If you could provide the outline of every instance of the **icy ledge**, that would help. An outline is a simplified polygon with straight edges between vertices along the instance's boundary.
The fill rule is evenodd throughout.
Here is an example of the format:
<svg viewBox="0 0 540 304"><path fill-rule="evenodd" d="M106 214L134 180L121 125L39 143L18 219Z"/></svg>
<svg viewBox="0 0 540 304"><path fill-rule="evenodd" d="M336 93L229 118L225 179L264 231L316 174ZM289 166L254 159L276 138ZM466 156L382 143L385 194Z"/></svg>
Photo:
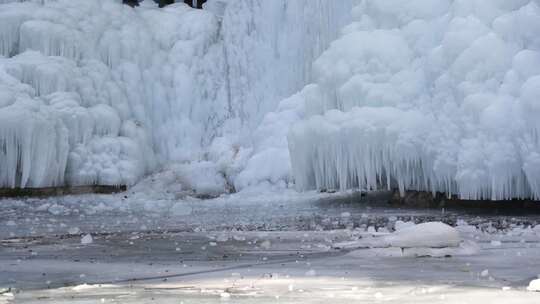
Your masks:
<svg viewBox="0 0 540 304"><path fill-rule="evenodd" d="M322 188L341 189L356 188L373 189L383 187L436 192L455 194L464 199L494 199L527 198L540 199L540 146L538 118L540 114L540 3L535 0L504 1L416 0L412 1L364 0L353 11L355 21L345 28L342 35L314 64L315 84L321 95L305 105L307 117L293 127L288 137L293 174L299 190Z"/></svg>

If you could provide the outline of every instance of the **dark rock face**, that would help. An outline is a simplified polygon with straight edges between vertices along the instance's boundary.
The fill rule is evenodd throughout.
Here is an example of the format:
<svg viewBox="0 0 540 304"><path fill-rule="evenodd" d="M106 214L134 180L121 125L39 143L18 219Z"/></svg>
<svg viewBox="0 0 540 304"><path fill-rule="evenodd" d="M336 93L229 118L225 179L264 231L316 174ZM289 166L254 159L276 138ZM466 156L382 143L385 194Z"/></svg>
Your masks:
<svg viewBox="0 0 540 304"><path fill-rule="evenodd" d="M0 188L0 198L14 198L37 197L48 197L69 195L92 194L110 194L123 192L127 191L127 186L123 185L114 186L106 185L94 185L90 186L74 186L54 187L32 188Z"/></svg>
<svg viewBox="0 0 540 304"><path fill-rule="evenodd" d="M176 1L172 0L153 0L160 5L158 6L161 7L165 7L167 5L172 4Z"/></svg>
<svg viewBox="0 0 540 304"><path fill-rule="evenodd" d="M207 1L205 0L184 0L184 4L185 3L190 6L195 8L202 9L202 5ZM158 3L159 7L164 7L170 4L176 3L175 2L175 0L153 0L157 3ZM140 1L141 0L123 0L123 3L132 7L138 6Z"/></svg>
<svg viewBox="0 0 540 304"><path fill-rule="evenodd" d="M139 0L123 0L123 4L130 5L128 6L134 7L139 5Z"/></svg>
<svg viewBox="0 0 540 304"><path fill-rule="evenodd" d="M207 1L205 0L184 0L184 3L190 6L195 8L202 9L202 5Z"/></svg>
<svg viewBox="0 0 540 304"><path fill-rule="evenodd" d="M473 200L461 199L456 196L449 196L443 193L432 193L424 191L406 191L405 195L403 196L396 190L390 200L390 204L395 207L431 208L460 209L466 209L470 211L474 209L481 210L490 210L495 213L509 211L520 211L529 214L540 214L540 202L536 201L516 199L503 201L481 200Z"/></svg>
<svg viewBox="0 0 540 304"><path fill-rule="evenodd" d="M195 8L202 9L203 4L208 0L184 0L184 3L188 4L190 6Z"/></svg>

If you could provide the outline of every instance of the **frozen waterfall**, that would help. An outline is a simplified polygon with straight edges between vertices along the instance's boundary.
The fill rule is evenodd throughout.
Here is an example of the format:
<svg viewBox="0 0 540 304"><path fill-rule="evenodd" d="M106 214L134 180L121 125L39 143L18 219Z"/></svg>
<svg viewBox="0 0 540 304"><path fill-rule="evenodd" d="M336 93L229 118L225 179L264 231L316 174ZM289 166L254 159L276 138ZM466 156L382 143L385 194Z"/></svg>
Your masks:
<svg viewBox="0 0 540 304"><path fill-rule="evenodd" d="M293 93L311 80L311 64L338 35L340 28L349 21L353 0L338 1L328 0L262 0L208 1L208 10L195 10L180 2L160 9L153 1L144 1L137 9L121 4L121 0L0 0L0 187L38 187L64 185L104 185L133 184L147 174L174 163L197 161L211 161L225 174L237 174L251 156L256 139L254 132L266 113L276 108L279 100Z"/></svg>
<svg viewBox="0 0 540 304"><path fill-rule="evenodd" d="M0 187L38 187L64 185L133 185L147 175L172 169L176 173L167 175L171 182L179 180L218 193L221 188L243 189L262 185L307 189L391 188L442 192L468 199L490 199L529 198L540 199L540 109L540 1L536 0L228 0L209 0L203 10L193 9L181 2L161 8L149 0L134 9L118 0L0 0Z"/></svg>
<svg viewBox="0 0 540 304"><path fill-rule="evenodd" d="M414 0L408 1L364 0L353 9L353 22L344 28L342 36L314 63L315 96L303 103L305 117L293 127L289 135L289 143L296 186L300 189L330 188L335 189L361 188L370 190L383 186L404 190L422 190L455 194L464 199L481 199L540 198L540 141L539 137L540 93L540 0L499 1L487 0Z"/></svg>

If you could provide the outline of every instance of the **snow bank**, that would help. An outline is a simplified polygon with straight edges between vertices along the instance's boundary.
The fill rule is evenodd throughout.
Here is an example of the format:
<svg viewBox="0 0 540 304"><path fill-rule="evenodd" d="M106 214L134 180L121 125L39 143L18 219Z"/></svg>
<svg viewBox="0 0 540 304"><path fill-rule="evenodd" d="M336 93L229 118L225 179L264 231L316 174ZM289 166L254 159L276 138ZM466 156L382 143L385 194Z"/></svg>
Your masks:
<svg viewBox="0 0 540 304"><path fill-rule="evenodd" d="M342 36L314 63L315 85L319 88L320 97L305 105L307 118L293 127L289 139L293 173L298 189L332 188L337 189L357 188L372 189L381 187L445 192L458 195L464 199L492 199L527 198L540 199L540 142L537 134L540 97L540 3L535 0L505 1L416 0L412 1L364 0L353 9L353 22L344 28Z"/></svg>

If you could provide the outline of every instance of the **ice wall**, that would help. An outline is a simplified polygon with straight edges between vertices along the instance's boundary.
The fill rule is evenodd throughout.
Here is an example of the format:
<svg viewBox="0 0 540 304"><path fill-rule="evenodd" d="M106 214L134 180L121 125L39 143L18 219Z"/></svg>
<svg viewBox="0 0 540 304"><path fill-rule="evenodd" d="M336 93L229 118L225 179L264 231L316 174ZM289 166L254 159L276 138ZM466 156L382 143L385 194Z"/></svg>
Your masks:
<svg viewBox="0 0 540 304"><path fill-rule="evenodd" d="M233 137L240 136L240 151L230 174L233 176L232 182L238 190L260 184L287 185L290 181L291 168L287 146L286 135L292 121L303 111L287 98L313 80L312 65L315 59L338 37L342 27L351 21L351 9L358 0L280 0L276 1L258 0L240 0L228 2L223 21L223 34L228 65L229 92L232 117L230 121ZM294 100L303 98L298 93ZM280 100L287 99L279 105Z"/></svg>
<svg viewBox="0 0 540 304"><path fill-rule="evenodd" d="M217 97L219 91L224 89L222 48L217 45L219 31L218 20L211 13L191 9L181 3L161 10L152 3L147 3L137 10L110 0L82 1L19 1L0 5L0 60L0 103L1 129L0 144L3 154L0 158L0 186L36 187L69 184L133 184L145 174L156 169L156 164L165 160L188 159L201 150L201 140L224 118L226 101Z"/></svg>
<svg viewBox="0 0 540 304"><path fill-rule="evenodd" d="M265 114L276 109L278 102L299 90L312 79L312 65L315 60L339 34L342 27L349 22L354 0L342 0L338 1L326 0L279 0L275 1L259 0L238 0L227 2L223 18L222 32L228 64L227 77L229 84L230 104L233 115L246 124L249 130L257 127Z"/></svg>
<svg viewBox="0 0 540 304"><path fill-rule="evenodd" d="M538 118L540 106L540 0L501 1L485 0L365 0L353 9L354 21L344 29L344 34L314 63L315 85L320 94L305 104L306 119L295 125L289 135L289 144L296 183L299 189L330 188L334 189L396 187L402 190L424 190L454 194L466 199L540 198L540 147Z"/></svg>
<svg viewBox="0 0 540 304"><path fill-rule="evenodd" d="M153 1L145 1L135 9L122 5L120 0L0 0L0 118L0 187L36 187L69 184L133 184L145 175L175 163L209 161L234 180L251 158L257 156L260 137L255 131L266 113L276 109L278 101L299 89L311 79L311 64L338 34L339 28L348 22L353 0L336 1L330 0L237 0L231 1L209 0L207 10L194 10L179 2L159 10Z"/></svg>

